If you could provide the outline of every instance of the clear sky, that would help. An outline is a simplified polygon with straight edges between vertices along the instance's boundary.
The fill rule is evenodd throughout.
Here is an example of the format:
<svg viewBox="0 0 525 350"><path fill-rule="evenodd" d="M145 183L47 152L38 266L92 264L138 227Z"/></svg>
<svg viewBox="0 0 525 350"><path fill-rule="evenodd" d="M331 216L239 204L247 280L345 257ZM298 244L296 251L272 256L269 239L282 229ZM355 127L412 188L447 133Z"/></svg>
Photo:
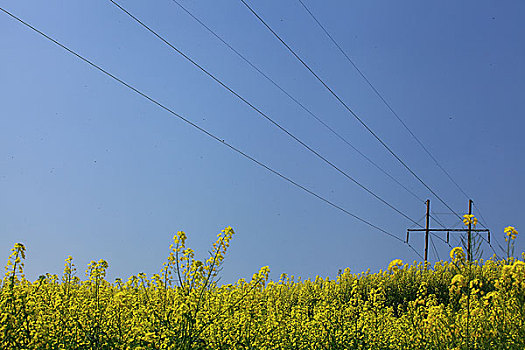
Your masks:
<svg viewBox="0 0 525 350"><path fill-rule="evenodd" d="M249 277L262 266L269 265L274 279L284 272L306 278L317 275L334 277L339 269L349 268L353 271L380 270L396 257L408 262L420 258L403 243L347 215L286 182L142 98L0 12L0 250L5 262L15 241L27 246L26 273L31 280L46 272L61 273L64 259L72 254L81 274L90 260L108 259L110 278L159 272L175 231L184 230L189 235L188 243L203 259L219 231L230 224L236 231L222 274L225 283ZM503 246L503 228L512 225L525 236L523 209L525 63L525 3L521 1L303 1L417 136L473 200L496 239ZM202 127L325 198L402 239L414 224L357 186L279 130L107 1L18 1L0 0L1 6ZM305 143L415 221L425 215L425 205L338 139L170 0L143 1L126 0L119 3ZM240 1L181 0L181 4L337 132L423 200L429 198L435 216L449 227L459 220L385 150L264 27ZM469 201L433 162L330 41L297 0L252 1L248 3L391 148L455 211L465 215ZM447 258L450 247L434 237L438 257ZM424 245L420 234L412 234L411 243L422 255ZM517 237L517 253L525 250L525 238ZM484 257L490 257L492 250L484 244ZM438 260L432 249L429 260Z"/></svg>

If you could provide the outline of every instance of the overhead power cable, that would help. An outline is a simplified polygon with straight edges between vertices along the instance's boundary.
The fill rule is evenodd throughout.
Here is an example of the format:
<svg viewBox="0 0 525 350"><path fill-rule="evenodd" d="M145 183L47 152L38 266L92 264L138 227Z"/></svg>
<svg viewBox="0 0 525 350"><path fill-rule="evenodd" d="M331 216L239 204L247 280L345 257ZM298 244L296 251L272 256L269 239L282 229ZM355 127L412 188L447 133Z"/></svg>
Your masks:
<svg viewBox="0 0 525 350"><path fill-rule="evenodd" d="M192 18L210 33L250 66L284 94L297 105L331 132L333 134L356 152L384 174L400 186L420 202L424 203L425 201L406 186L403 184L357 148L349 141L334 129L331 127L296 98L283 88L276 82L248 59L214 31L179 2L176 0L171 0Z"/></svg>
<svg viewBox="0 0 525 350"><path fill-rule="evenodd" d="M302 0L298 0L298 1L326 35L346 59L350 63L369 86L384 104L414 139L433 161L436 165L458 189L467 199L472 199L463 189L459 184L441 164L437 159L408 126L385 98L372 83L363 72L355 63L341 46L321 23L312 12L305 4ZM488 240L481 236L480 236L492 249L495 254L497 254L493 246ZM482 219L482 215L478 207L476 207ZM439 221L435 219L443 228L444 226ZM500 247L503 250L497 239L496 242ZM458 214L451 210L454 215ZM484 223L481 223L484 228L488 228L482 224Z"/></svg>
<svg viewBox="0 0 525 350"><path fill-rule="evenodd" d="M417 225L415 224L410 227L410 228L414 228L416 226L422 227L423 226L419 223L424 219L425 219L426 215L424 215L418 220L417 221Z"/></svg>
<svg viewBox="0 0 525 350"><path fill-rule="evenodd" d="M321 124L360 155L404 189L416 199L421 202L426 203L423 199L409 189L380 166L353 145L345 138L327 124L319 117L283 88L264 72L236 49L201 20L185 7L178 0L171 0L175 4L210 33L250 66L284 94L291 100L300 107ZM432 219L436 221L441 227L445 227L437 217L430 215ZM436 235L436 237L445 243L449 244L440 237ZM421 219L416 222L420 223Z"/></svg>
<svg viewBox="0 0 525 350"><path fill-rule="evenodd" d="M439 195L416 174L380 137L343 101L319 76L274 30L247 4L245 0L240 0L257 19L269 30L304 67L321 83L352 116L377 140L378 140L385 149L395 158L422 184L444 205L459 218L461 218Z"/></svg>
<svg viewBox="0 0 525 350"><path fill-rule="evenodd" d="M311 147L297 137L285 128L238 93L183 52L172 44L167 40L135 16L128 11L114 0L108 0L112 3L119 9L165 44L191 63L240 100L276 127L293 139L302 146L338 172L367 192L378 200L410 221L416 223L413 219L362 184L355 179L346 172L337 166Z"/></svg>
<svg viewBox="0 0 525 350"><path fill-rule="evenodd" d="M441 260L440 258L437 250L431 235L429 237L433 250L435 256L437 260L437 261Z"/></svg>
<svg viewBox="0 0 525 350"><path fill-rule="evenodd" d="M386 99L372 83L364 73L351 58L322 24L313 13L305 4L302 0L298 0L298 1L326 35L346 59L353 67L379 98L414 139L440 169L459 190L467 199L471 198L451 175L440 163L437 159L423 143L408 126ZM457 213L453 211L451 214L458 216ZM480 217L483 216L477 207ZM444 227L440 222L435 219L440 225ZM485 241L490 245L492 244L486 240ZM487 227L481 223L484 228ZM499 242L496 241L498 246Z"/></svg>
<svg viewBox="0 0 525 350"><path fill-rule="evenodd" d="M479 221L482 226L482 227L487 228L487 222L484 217L481 211L474 201L473 202L474 207L479 215L479 217L481 220Z"/></svg>
<svg viewBox="0 0 525 350"><path fill-rule="evenodd" d="M440 164L436 158L408 126L393 108L390 104L372 83L362 71L342 48L329 32L325 28L311 11L304 3L302 0L298 0L299 2L331 41L355 69L364 80L384 104L420 146L441 170L460 191L467 199L471 198L453 178L447 170Z"/></svg>
<svg viewBox="0 0 525 350"><path fill-rule="evenodd" d="M205 129L181 115L175 112L171 109L160 102L111 73L95 63L74 51L50 36L1 7L0 10L4 13L33 31L45 38L89 65L105 75L169 113L183 121L204 134L227 147L233 151L284 180L294 186L300 189L336 209L373 228L405 244L417 254L421 259L423 258L420 253L402 239L380 227L352 213L338 205L284 175L232 145Z"/></svg>
<svg viewBox="0 0 525 350"><path fill-rule="evenodd" d="M482 227L487 228L486 223L486 221L481 212L474 201L473 202L474 208L475 208L479 215L480 220L479 221L482 226Z"/></svg>
<svg viewBox="0 0 525 350"><path fill-rule="evenodd" d="M431 232L430 235L431 235L442 241L444 243L450 246L450 244L445 240L443 238L436 234Z"/></svg>
<svg viewBox="0 0 525 350"><path fill-rule="evenodd" d="M479 221L482 226L482 227L487 228L487 222L483 216L479 208L473 200L473 203L474 207L479 214L479 216L481 220ZM506 251L501 245L496 235L493 235L495 241L502 253L506 253ZM496 255L497 257L497 254L491 243L486 240L487 242L491 247L493 251Z"/></svg>
<svg viewBox="0 0 525 350"><path fill-rule="evenodd" d="M416 226L422 227L423 226L419 223L424 219L425 219L426 215L425 213L418 221L417 219L417 225L413 225L409 228L412 228ZM451 245L439 236L432 232L429 233L431 234L429 235L434 236L443 242L449 245L449 246ZM434 217L430 216L431 217L435 220L437 220ZM440 225L443 227L444 227L441 223Z"/></svg>

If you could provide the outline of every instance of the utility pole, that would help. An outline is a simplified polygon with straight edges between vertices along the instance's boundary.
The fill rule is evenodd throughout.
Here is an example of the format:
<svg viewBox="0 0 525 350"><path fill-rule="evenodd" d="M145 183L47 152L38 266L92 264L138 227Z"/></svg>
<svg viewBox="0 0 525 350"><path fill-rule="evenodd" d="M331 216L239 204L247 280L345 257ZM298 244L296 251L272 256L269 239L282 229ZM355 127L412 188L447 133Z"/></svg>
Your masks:
<svg viewBox="0 0 525 350"><path fill-rule="evenodd" d="M469 218L468 228L463 229L447 228L443 228L437 229L429 227L430 219L430 202L429 198L426 202L426 223L425 228L421 229L408 229L407 232L406 241L408 244L410 232L425 232L425 239L424 256L425 264L428 260L428 248L429 234L433 232L447 232L447 236L446 243L449 243L449 236L450 232L467 233L467 257L468 261L472 261L472 232L487 232L488 237L488 242L490 242L490 229L476 229L472 228L472 222ZM469 199L469 215L472 215L472 207L473 201Z"/></svg>
<svg viewBox="0 0 525 350"><path fill-rule="evenodd" d="M472 222L472 221L469 216L468 232L467 241L468 241L467 252L468 261L471 261L472 259L471 242ZM469 199L469 215L470 215L472 215L472 201L473 200Z"/></svg>
<svg viewBox="0 0 525 350"><path fill-rule="evenodd" d="M425 245L424 258L425 264L427 263L428 253L429 230L429 226L430 208L430 199L427 199L426 204L426 217L425 236Z"/></svg>

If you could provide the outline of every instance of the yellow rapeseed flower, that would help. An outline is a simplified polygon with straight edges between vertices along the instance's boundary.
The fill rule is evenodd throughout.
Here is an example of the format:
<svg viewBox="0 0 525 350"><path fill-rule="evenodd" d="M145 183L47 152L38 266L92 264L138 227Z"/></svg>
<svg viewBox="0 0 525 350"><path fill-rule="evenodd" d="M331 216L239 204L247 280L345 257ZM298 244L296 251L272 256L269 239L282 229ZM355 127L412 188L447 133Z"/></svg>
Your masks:
<svg viewBox="0 0 525 350"><path fill-rule="evenodd" d="M509 226L505 228L504 231L507 237L508 237L512 240L514 240L518 234L518 232L514 227L510 226ZM507 241L507 238L506 239Z"/></svg>
<svg viewBox="0 0 525 350"><path fill-rule="evenodd" d="M457 285L462 287L466 285L465 278L462 274L456 274L453 278L451 282L452 285Z"/></svg>
<svg viewBox="0 0 525 350"><path fill-rule="evenodd" d="M464 219L463 218L463 222L467 227L470 223L471 224L475 226L476 226L478 222L478 220L474 215L470 214L463 215Z"/></svg>
<svg viewBox="0 0 525 350"><path fill-rule="evenodd" d="M400 259L393 259L388 266L388 271L390 271L391 272L396 270L400 268L399 267L403 265L403 261Z"/></svg>
<svg viewBox="0 0 525 350"><path fill-rule="evenodd" d="M462 260L465 258L465 254L463 248L461 247L454 247L450 252L450 258L453 260Z"/></svg>

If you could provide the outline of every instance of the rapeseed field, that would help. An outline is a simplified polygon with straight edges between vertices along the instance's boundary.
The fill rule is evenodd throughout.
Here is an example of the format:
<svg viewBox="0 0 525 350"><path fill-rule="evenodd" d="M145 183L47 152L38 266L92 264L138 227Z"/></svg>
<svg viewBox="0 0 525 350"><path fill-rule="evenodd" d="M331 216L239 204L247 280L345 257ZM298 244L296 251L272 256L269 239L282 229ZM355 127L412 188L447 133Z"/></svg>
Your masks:
<svg viewBox="0 0 525 350"><path fill-rule="evenodd" d="M352 274L348 268L333 279L317 277L313 280L304 280L283 274L278 281L268 281L269 267L264 267L249 280L242 279L233 284L218 285L217 278L234 232L230 226L218 234L207 261L196 260L194 251L186 246L186 235L183 231L176 234L167 259L159 273L149 277L144 274L133 275L126 281L118 279L112 283L104 279L109 264L103 260L90 262L84 277L78 274L72 257L67 257L62 275L47 274L32 283L24 277L25 246L19 243L15 245L8 260L0 292L0 349L295 349L525 349L525 262L512 256L517 232L513 227L505 228L508 258L468 261L462 248L456 247L450 251L450 259L429 266L422 263L407 264L399 259L393 260L384 272Z"/></svg>

